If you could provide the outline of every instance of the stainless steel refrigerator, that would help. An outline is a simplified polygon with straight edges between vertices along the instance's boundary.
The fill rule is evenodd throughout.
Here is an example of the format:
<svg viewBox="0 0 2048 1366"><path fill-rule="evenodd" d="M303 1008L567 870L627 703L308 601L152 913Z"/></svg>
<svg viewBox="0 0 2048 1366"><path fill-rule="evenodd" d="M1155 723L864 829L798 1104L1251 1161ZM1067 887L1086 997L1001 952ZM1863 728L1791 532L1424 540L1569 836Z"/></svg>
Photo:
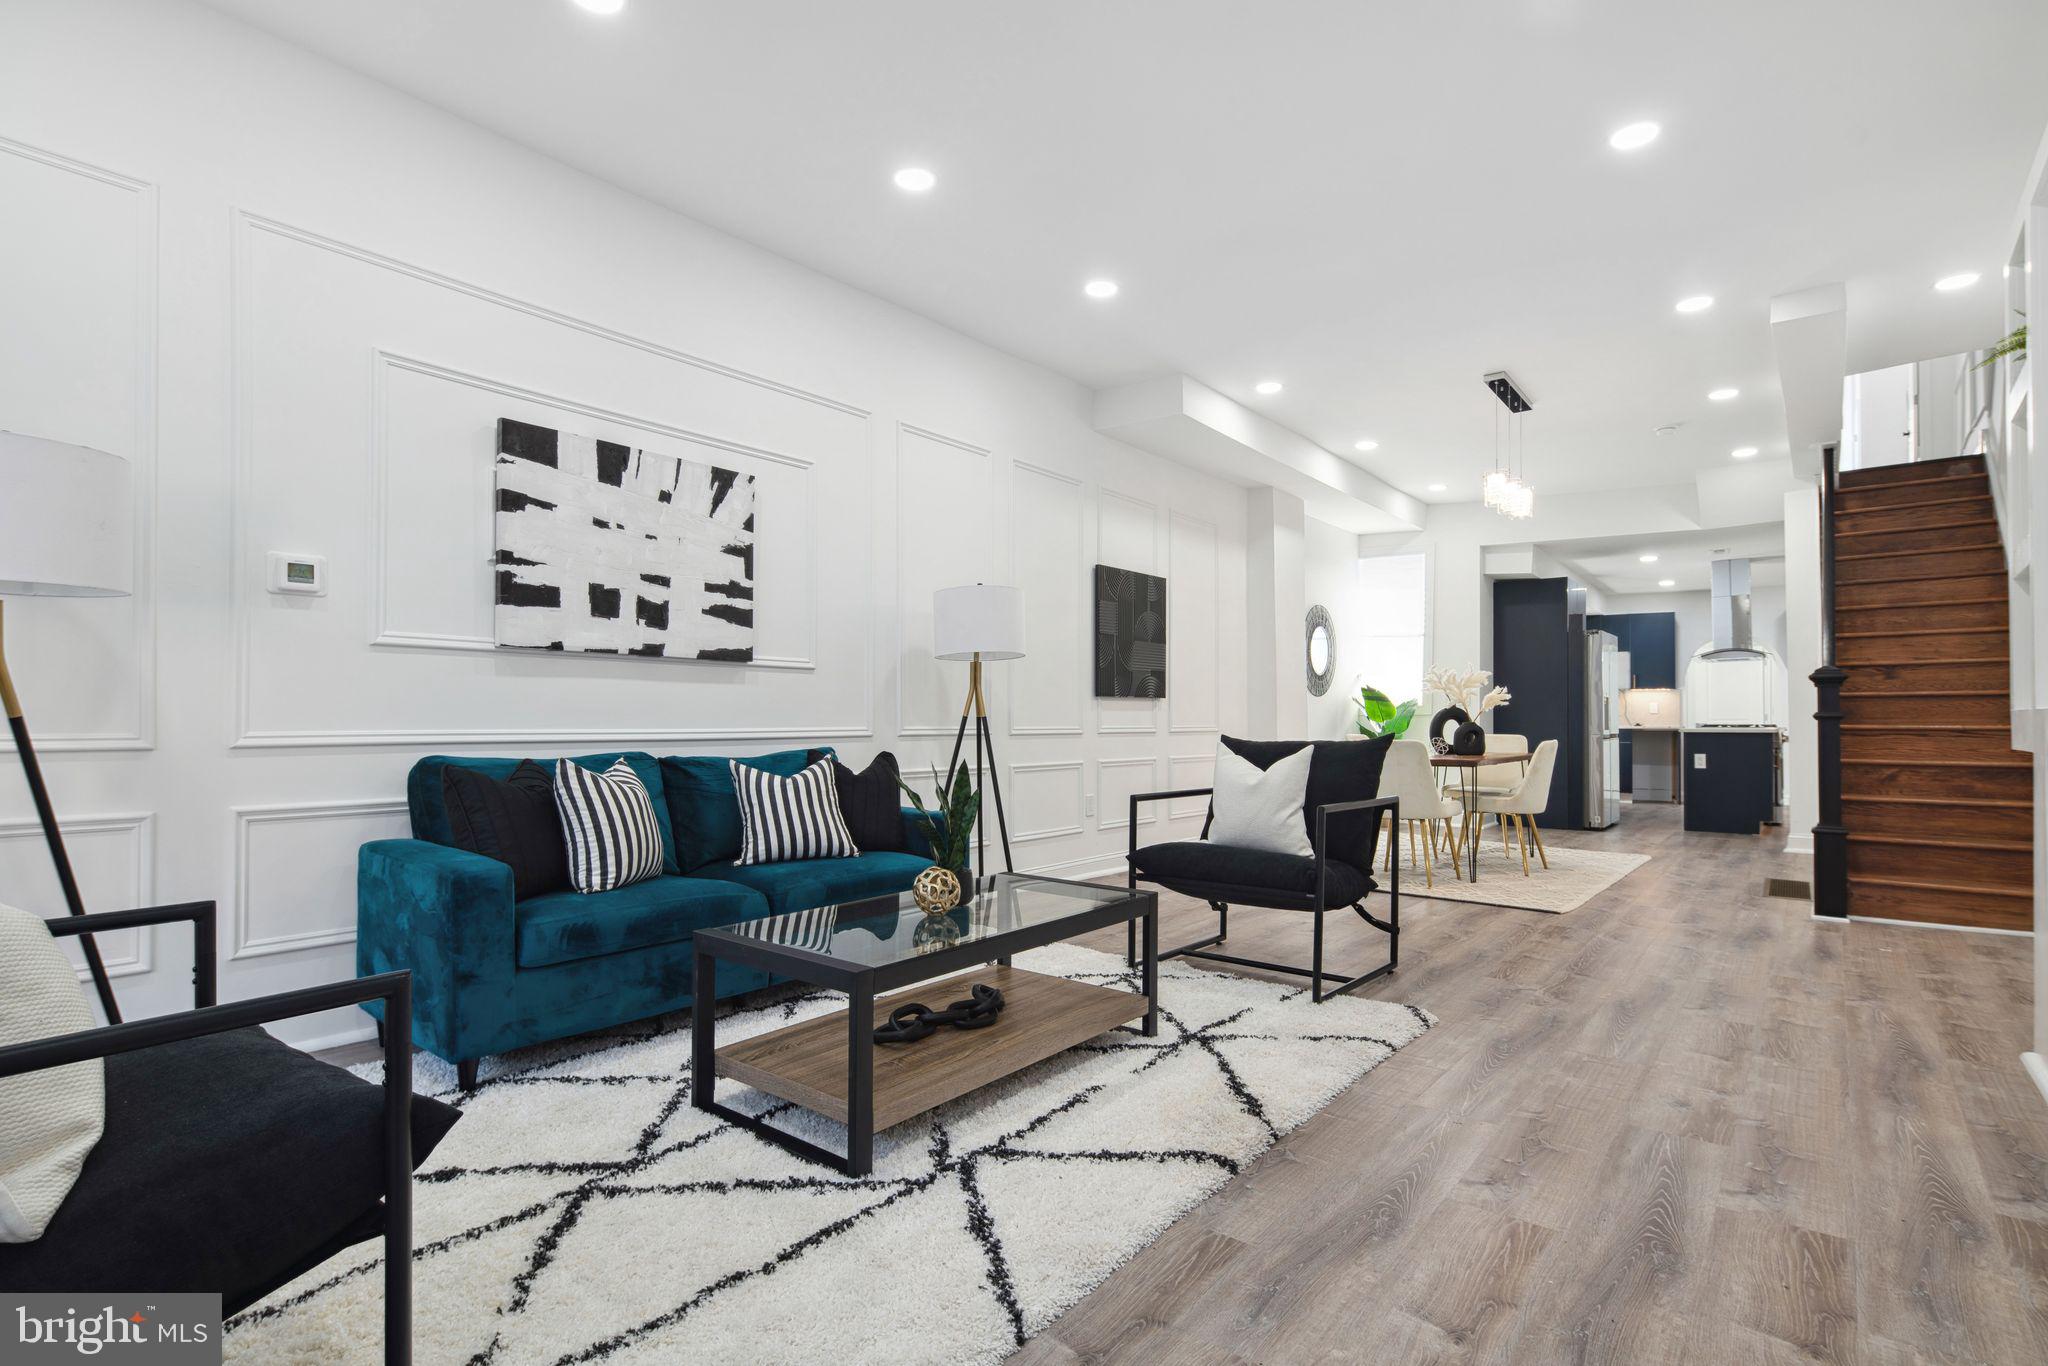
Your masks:
<svg viewBox="0 0 2048 1366"><path fill-rule="evenodd" d="M1585 632L1584 686L1580 698L1586 710L1582 729L1586 751L1579 769L1584 782L1583 797L1586 828L1601 829L1617 824L1620 813L1620 690L1627 685L1625 656L1618 652L1618 639L1609 632L1594 630Z"/></svg>

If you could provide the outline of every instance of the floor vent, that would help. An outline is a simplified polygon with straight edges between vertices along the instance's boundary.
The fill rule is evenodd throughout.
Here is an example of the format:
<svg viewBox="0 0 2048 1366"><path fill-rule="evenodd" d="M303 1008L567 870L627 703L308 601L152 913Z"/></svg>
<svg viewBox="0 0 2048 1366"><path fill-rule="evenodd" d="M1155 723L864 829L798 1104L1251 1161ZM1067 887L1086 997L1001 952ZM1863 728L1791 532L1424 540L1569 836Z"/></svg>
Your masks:
<svg viewBox="0 0 2048 1366"><path fill-rule="evenodd" d="M1811 901L1811 884L1807 880L1772 877L1766 880L1766 895L1770 897L1804 900Z"/></svg>

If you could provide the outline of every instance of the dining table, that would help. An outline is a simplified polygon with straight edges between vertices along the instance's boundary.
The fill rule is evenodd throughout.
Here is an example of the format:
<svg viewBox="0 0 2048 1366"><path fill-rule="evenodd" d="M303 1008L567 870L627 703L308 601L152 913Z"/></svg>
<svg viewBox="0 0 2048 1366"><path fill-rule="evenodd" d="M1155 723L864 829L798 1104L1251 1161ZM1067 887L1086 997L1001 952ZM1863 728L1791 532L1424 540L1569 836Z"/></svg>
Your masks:
<svg viewBox="0 0 2048 1366"><path fill-rule="evenodd" d="M1488 752L1474 755L1432 754L1431 763L1435 769L1453 771L1458 775L1460 803L1465 813L1466 850L1469 862L1468 882L1477 883L1477 851L1480 832L1474 820L1480 816L1476 805L1480 794L1478 776L1481 768L1505 764L1527 765L1533 756L1526 752Z"/></svg>

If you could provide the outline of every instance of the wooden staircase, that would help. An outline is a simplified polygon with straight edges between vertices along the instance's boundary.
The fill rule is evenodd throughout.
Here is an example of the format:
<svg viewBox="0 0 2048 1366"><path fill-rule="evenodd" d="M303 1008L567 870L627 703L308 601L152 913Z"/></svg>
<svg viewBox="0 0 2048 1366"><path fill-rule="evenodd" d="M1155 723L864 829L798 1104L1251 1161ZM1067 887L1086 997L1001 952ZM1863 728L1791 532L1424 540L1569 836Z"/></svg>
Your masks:
<svg viewBox="0 0 2048 1366"><path fill-rule="evenodd" d="M1848 674L1842 688L1842 825L1847 829L1848 911L1853 915L2003 929L2032 929L2032 756L2011 749L2006 566L1984 461L1973 456L1841 473L1837 482L1834 549L1835 663Z"/></svg>

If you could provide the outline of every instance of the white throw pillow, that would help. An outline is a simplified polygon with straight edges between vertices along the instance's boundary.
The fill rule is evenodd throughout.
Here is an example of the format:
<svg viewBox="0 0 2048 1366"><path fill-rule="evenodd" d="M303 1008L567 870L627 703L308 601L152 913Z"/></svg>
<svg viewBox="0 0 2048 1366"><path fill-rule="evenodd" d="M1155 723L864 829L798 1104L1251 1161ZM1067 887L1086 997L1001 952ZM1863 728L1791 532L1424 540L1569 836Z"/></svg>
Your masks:
<svg viewBox="0 0 2048 1366"><path fill-rule="evenodd" d="M1308 744L1263 771L1228 746L1219 744L1214 767L1211 825L1206 839L1213 843L1286 854L1313 857L1314 851L1304 825L1303 807L1314 749Z"/></svg>
<svg viewBox="0 0 2048 1366"><path fill-rule="evenodd" d="M104 1120L104 1065L99 1058L0 1079L0 1243L27 1243L39 1239L73 1186L90 1151L102 1135ZM39 916L0 904L0 1047L91 1029L95 1023L71 965Z"/></svg>

